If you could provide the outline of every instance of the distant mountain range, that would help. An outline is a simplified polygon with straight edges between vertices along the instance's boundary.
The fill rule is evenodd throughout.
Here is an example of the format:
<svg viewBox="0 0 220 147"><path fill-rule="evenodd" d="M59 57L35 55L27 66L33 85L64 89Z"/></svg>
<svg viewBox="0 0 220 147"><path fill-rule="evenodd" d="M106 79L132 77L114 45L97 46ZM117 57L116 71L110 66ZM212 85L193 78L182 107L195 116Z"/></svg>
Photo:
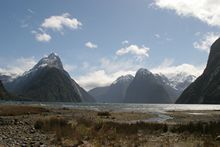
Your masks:
<svg viewBox="0 0 220 147"><path fill-rule="evenodd" d="M136 74L134 79L129 86L126 93L125 98L125 102L128 103L171 103L171 100L169 95L162 83L159 82L153 73L152 73L146 69L139 69Z"/></svg>
<svg viewBox="0 0 220 147"><path fill-rule="evenodd" d="M167 77L162 74L155 74L146 69L141 68L137 72L135 76L129 75L122 76L118 78L110 85L103 87L98 87L91 90L87 92L76 83L69 75L64 69L60 57L54 53L51 53L50 55L41 59L33 68L26 72L22 75L16 78L11 78L10 76L2 75L0 73L1 86L0 93L2 97L7 97L7 100L19 100L38 101L61 102L92 102L123 103L175 103L178 98L185 89L195 80L195 76L184 73L178 73ZM178 102L182 103L182 98L177 101ZM210 66L214 68L211 64Z"/></svg>
<svg viewBox="0 0 220 147"><path fill-rule="evenodd" d="M125 103L123 102L130 103L175 103L175 102L184 89L191 83L195 80L195 76L189 75L185 73L180 73L168 78L165 75L161 74L154 74L147 70L142 68L143 69L139 69L134 77L131 75L122 76L120 77L109 86L102 87L98 87L91 90L89 92L98 102L117 103Z"/></svg>
<svg viewBox="0 0 220 147"><path fill-rule="evenodd" d="M13 79L11 76L2 74L0 72L0 79L2 83L6 83L12 81Z"/></svg>
<svg viewBox="0 0 220 147"><path fill-rule="evenodd" d="M0 81L0 100L6 100L12 97L11 96L9 93L8 93L3 85L2 81Z"/></svg>
<svg viewBox="0 0 220 147"><path fill-rule="evenodd" d="M120 77L109 86L103 87L101 87L95 88L89 91L89 95L90 94L99 102L117 103L123 103L127 90L128 87L134 78L132 75L125 75L127 76L122 76Z"/></svg>
<svg viewBox="0 0 220 147"><path fill-rule="evenodd" d="M26 72L21 76L18 77L12 81L6 82L5 85L6 89L11 93L15 94L20 97L23 97L28 100L35 101L45 101L68 102L93 102L95 101L93 97L91 96L72 79L71 78L68 73L64 70L62 63L60 59L56 54L53 53L48 56L41 59L33 68Z"/></svg>
<svg viewBox="0 0 220 147"><path fill-rule="evenodd" d="M207 65L202 75L199 77L186 89L185 90L179 98L176 103L181 104L220 104L220 39L217 39L211 47Z"/></svg>

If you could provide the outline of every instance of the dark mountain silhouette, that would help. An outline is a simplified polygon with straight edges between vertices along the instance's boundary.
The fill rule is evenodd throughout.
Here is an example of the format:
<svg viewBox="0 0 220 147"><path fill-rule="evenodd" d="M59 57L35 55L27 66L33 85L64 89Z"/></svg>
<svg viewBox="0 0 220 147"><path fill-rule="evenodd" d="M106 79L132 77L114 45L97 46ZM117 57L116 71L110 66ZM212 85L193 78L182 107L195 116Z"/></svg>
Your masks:
<svg viewBox="0 0 220 147"><path fill-rule="evenodd" d="M4 87L4 84L3 86L2 81L0 81L0 99L2 100L9 99L11 96L6 90Z"/></svg>
<svg viewBox="0 0 220 147"><path fill-rule="evenodd" d="M170 103L172 102L170 98L169 94L166 90L165 86L161 83L159 81L155 75L146 69L139 69L136 74L135 77L127 89L126 95L125 98L125 102L130 103Z"/></svg>
<svg viewBox="0 0 220 147"><path fill-rule="evenodd" d="M26 72L21 76L12 81L13 82L6 83L6 86L9 91L17 95L24 97L29 100L36 101L42 101L65 102L93 102L95 101L92 96L91 96L73 80L71 78L68 73L64 70L62 63L60 59L56 54L52 53L47 57L42 58L32 69Z"/></svg>
<svg viewBox="0 0 220 147"><path fill-rule="evenodd" d="M220 104L220 39L217 39L211 47L207 65L202 75L195 80L182 94L179 98L176 103L183 104Z"/></svg>
<svg viewBox="0 0 220 147"><path fill-rule="evenodd" d="M120 77L109 86L103 87L101 87L95 88L89 91L89 95L90 94L99 102L117 103L121 103L124 102L125 95L128 87L132 81L134 77L131 75L125 75L127 76L122 76Z"/></svg>

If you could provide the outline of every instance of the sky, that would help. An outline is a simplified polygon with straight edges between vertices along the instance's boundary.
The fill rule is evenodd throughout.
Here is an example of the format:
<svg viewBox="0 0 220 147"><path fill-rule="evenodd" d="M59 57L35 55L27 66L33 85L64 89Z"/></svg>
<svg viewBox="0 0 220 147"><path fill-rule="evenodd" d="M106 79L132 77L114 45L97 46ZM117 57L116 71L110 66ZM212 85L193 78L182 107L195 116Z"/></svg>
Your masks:
<svg viewBox="0 0 220 147"><path fill-rule="evenodd" d="M81 86L87 90L95 87L108 85L121 75L134 74L140 68L146 68L155 73L162 73L168 76L179 72L183 72L197 76L202 73L206 65L211 44L219 37L220 31L220 1L214 0L136 0L40 0L36 1L32 0L0 0L0 7L0 73L12 75L20 75L31 68L43 57L53 52L57 53L60 57L63 63L64 67L69 73L73 79L77 81Z"/></svg>

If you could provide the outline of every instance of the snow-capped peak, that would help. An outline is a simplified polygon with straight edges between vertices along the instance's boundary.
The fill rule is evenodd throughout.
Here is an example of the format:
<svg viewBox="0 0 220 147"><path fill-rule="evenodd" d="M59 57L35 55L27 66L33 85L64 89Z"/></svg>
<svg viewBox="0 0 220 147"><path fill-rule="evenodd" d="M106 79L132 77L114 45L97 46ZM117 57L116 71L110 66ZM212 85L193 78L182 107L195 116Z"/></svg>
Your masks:
<svg viewBox="0 0 220 147"><path fill-rule="evenodd" d="M149 70L142 68L141 68L137 71L136 76L145 76L152 75L152 74Z"/></svg>
<svg viewBox="0 0 220 147"><path fill-rule="evenodd" d="M63 70L63 66L61 61L59 57L56 53L51 53L51 54L43 58L35 65L33 69L36 69L44 67L55 67L55 68Z"/></svg>
<svg viewBox="0 0 220 147"><path fill-rule="evenodd" d="M123 76L121 76L114 81L113 84L120 83L128 82L132 81L134 77L130 74Z"/></svg>
<svg viewBox="0 0 220 147"><path fill-rule="evenodd" d="M23 74L23 76L27 75L28 74L36 71L45 67L51 67L49 68L53 67L61 70L64 70L62 63L59 57L56 53L53 53L49 54L50 55L44 57L31 69Z"/></svg>
<svg viewBox="0 0 220 147"><path fill-rule="evenodd" d="M179 72L181 73L178 73L167 75L167 79L168 78L170 82L169 81L169 85L175 89L182 90L183 90L191 84L196 78L196 76L192 75L189 74L184 72Z"/></svg>
<svg viewBox="0 0 220 147"><path fill-rule="evenodd" d="M187 74L188 73L180 72L182 73L175 74L171 76L168 76L168 78L170 81L174 81L179 83L182 82L186 81L191 82L193 82L196 78L196 76Z"/></svg>

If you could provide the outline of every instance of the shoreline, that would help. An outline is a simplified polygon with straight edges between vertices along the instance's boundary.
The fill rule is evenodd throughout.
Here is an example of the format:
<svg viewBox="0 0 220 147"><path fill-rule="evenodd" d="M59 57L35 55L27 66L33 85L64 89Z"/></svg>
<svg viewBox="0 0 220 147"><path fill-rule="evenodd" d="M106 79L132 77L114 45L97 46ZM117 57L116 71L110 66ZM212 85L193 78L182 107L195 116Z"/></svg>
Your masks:
<svg viewBox="0 0 220 147"><path fill-rule="evenodd" d="M200 110L178 111L167 111L163 113L142 112L120 112L100 111L71 108L61 107L33 106L23 104L21 105L14 105L0 104L0 146L31 146L71 146L75 145L86 146L110 146L114 145L119 146L145 146L143 145L154 146L164 145L195 146L197 145L204 146L210 145L215 146L220 146L218 135L220 135L220 129L214 129L214 132L205 132L206 128L216 127L220 128L220 111L212 110ZM165 120L161 121L154 120L160 117L167 117ZM201 131L201 125L205 126L205 131Z"/></svg>

